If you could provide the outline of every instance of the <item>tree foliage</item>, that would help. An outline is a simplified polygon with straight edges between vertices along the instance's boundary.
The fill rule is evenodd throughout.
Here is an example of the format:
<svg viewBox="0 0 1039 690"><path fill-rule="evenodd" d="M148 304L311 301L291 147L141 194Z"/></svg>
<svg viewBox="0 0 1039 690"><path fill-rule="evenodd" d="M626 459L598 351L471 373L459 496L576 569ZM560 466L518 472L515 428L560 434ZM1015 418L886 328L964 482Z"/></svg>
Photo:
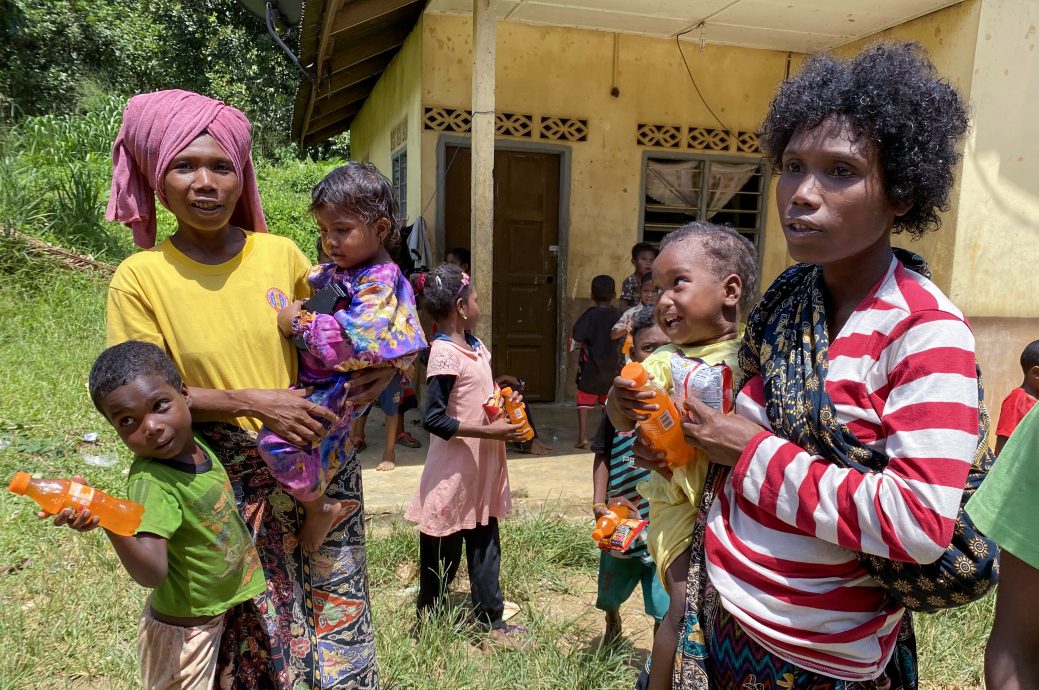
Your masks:
<svg viewBox="0 0 1039 690"><path fill-rule="evenodd" d="M0 0L0 103L8 120L47 113L73 113L88 109L90 101L112 93L123 96L165 88L183 88L219 98L243 110L254 124L254 138L262 154L288 143L291 110L297 75L294 68L267 33L263 21L249 13L234 0Z"/></svg>

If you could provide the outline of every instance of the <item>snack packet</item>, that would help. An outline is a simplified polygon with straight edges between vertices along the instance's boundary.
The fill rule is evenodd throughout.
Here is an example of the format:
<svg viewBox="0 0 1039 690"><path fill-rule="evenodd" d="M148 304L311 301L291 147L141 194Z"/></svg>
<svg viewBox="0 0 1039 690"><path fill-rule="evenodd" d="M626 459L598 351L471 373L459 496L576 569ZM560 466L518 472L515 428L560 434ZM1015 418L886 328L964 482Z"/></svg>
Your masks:
<svg viewBox="0 0 1039 690"><path fill-rule="evenodd" d="M709 365L701 359L673 355L670 362L674 389L673 397L681 414L688 415L683 404L686 400L695 398L712 408L723 413L729 413L733 408L733 373L730 367L724 363Z"/></svg>
<svg viewBox="0 0 1039 690"><path fill-rule="evenodd" d="M610 537L599 542L599 548L604 551L613 551L624 552L630 549L635 540L640 536L648 524L648 520L642 519L625 519L620 522Z"/></svg>
<svg viewBox="0 0 1039 690"><path fill-rule="evenodd" d="M504 412L504 403L500 389L496 384L493 393L486 399L482 405L488 422L493 422L502 416Z"/></svg>

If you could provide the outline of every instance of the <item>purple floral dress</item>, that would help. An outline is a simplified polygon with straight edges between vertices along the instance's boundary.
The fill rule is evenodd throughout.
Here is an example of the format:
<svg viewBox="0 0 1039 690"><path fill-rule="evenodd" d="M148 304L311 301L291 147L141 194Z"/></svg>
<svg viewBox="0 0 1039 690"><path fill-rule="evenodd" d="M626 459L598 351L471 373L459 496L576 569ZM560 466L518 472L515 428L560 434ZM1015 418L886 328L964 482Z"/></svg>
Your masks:
<svg viewBox="0 0 1039 690"><path fill-rule="evenodd" d="M346 296L340 299L333 314L303 312L294 325L294 335L303 337L308 349L301 350L298 387L314 389L307 399L334 411L339 417L319 445L303 447L292 444L265 428L260 433L257 444L261 455L276 479L288 493L300 500L309 501L320 497L341 466L354 454L349 434L355 410L346 400L347 385L352 371L375 366L392 366L405 369L427 345L418 319L412 287L397 266L391 262L371 264L351 269L340 269L333 263L317 265L311 272L309 281L315 293L335 282Z"/></svg>
<svg viewBox="0 0 1039 690"><path fill-rule="evenodd" d="M348 438L353 409L345 400L344 386L353 371L370 366L406 366L426 344L417 317L412 289L395 264L375 264L345 271L327 263L314 268L308 278L315 292L336 280L348 296L332 315L316 315L300 325L309 350L300 352L299 387L315 387L308 399L336 411L340 417L316 452L289 445L270 432L261 432L260 442L268 458L262 458L254 435L230 424L212 423L195 426L223 463L234 486L239 509L254 538L268 583L266 594L229 612L221 650L216 688L223 690L304 690L337 688L363 690L379 688L368 592L361 468ZM320 490L346 507L320 550L305 553L295 539L304 513L286 486L294 480L305 491ZM292 463L312 464L309 472L292 474Z"/></svg>

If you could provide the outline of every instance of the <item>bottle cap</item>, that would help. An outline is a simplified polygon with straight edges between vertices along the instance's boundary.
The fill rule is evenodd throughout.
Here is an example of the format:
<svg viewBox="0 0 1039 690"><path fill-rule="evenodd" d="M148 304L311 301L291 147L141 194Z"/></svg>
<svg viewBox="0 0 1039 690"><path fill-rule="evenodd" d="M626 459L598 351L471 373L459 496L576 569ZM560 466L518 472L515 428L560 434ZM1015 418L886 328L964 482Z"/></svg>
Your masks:
<svg viewBox="0 0 1039 690"><path fill-rule="evenodd" d="M12 478L9 485L9 490L13 493L23 495L29 486L31 481L31 475L24 472L16 472Z"/></svg>
<svg viewBox="0 0 1039 690"><path fill-rule="evenodd" d="M643 365L637 362L632 362L625 365L621 370L620 374L621 378L631 380L635 383L636 387L643 387L648 381L648 375Z"/></svg>
<svg viewBox="0 0 1039 690"><path fill-rule="evenodd" d="M510 387L506 387L501 389L501 392L503 396L510 396L513 392L512 388Z"/></svg>

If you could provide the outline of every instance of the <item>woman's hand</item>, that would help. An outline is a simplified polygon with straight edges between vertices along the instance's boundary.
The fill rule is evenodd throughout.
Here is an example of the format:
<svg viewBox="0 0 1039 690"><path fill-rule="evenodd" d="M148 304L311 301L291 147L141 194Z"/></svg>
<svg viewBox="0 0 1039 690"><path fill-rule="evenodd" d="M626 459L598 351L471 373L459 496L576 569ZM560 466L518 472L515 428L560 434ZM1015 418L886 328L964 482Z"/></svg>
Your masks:
<svg viewBox="0 0 1039 690"><path fill-rule="evenodd" d="M736 414L724 414L713 409L697 399L689 399L684 402L686 417L682 423L682 429L689 444L705 452L711 461L722 465L733 466L737 463L743 451L753 438L763 430L760 426Z"/></svg>
<svg viewBox="0 0 1039 690"><path fill-rule="evenodd" d="M394 367L377 367L358 370L352 373L349 381L346 402L352 404L356 407L361 407L374 401L400 372Z"/></svg>
<svg viewBox="0 0 1039 690"><path fill-rule="evenodd" d="M327 429L324 423L334 424L338 418L333 412L322 406L305 399L313 389L257 389L249 391L251 415L257 418L271 431L292 444L302 446L318 441L326 435Z"/></svg>
<svg viewBox="0 0 1039 690"><path fill-rule="evenodd" d="M513 390L511 394L507 397L508 401L516 405L521 405L523 401L523 397L517 390Z"/></svg>

